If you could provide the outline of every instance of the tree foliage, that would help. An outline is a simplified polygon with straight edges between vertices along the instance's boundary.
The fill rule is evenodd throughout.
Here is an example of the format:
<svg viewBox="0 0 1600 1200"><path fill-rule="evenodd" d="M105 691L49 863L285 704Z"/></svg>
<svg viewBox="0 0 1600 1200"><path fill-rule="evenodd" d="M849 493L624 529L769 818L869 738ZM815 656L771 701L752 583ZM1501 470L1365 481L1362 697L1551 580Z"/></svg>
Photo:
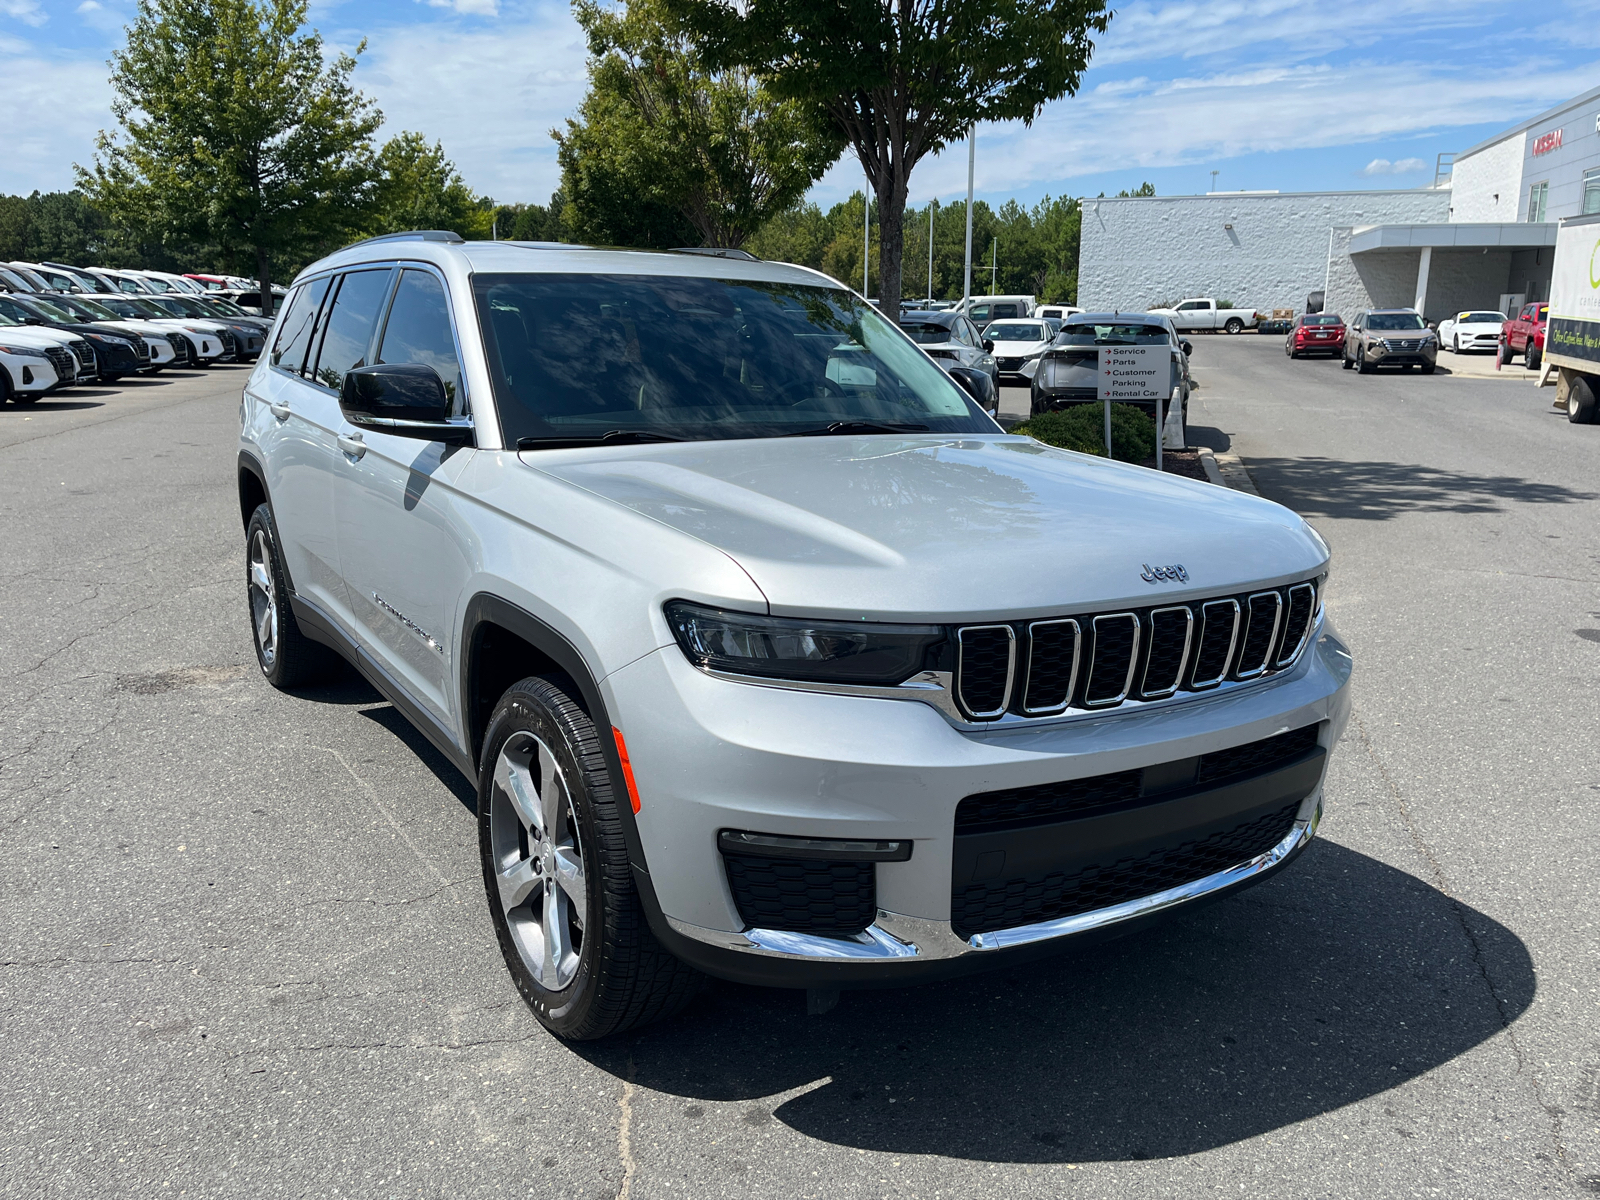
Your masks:
<svg viewBox="0 0 1600 1200"><path fill-rule="evenodd" d="M33 192L30 196L0 196L0 261L63 262L72 265L110 264L108 260L116 256L115 235L102 213L80 191L52 193Z"/></svg>
<svg viewBox="0 0 1600 1200"><path fill-rule="evenodd" d="M628 0L623 8L595 0L575 0L574 11L588 38L590 87L577 118L556 134L570 211L566 218L579 238L645 245L739 246L772 216L795 203L838 156L843 142L800 104L775 99L745 66L708 67L691 42L665 19L657 0Z"/></svg>
<svg viewBox="0 0 1600 1200"><path fill-rule="evenodd" d="M1081 210L1074 199L1046 197L1028 209L1012 199L996 210L982 200L974 204L974 291L1037 295L1042 302L1070 303L1076 299ZM814 204L800 204L773 218L745 247L760 257L816 267L857 288L861 287L863 193L859 192L824 213ZM933 206L933 268L931 299L958 299L962 296L965 247L965 203ZM928 295L929 207L905 210L903 295ZM878 206L874 205L872 227L876 243ZM988 263L997 259L998 269L991 277Z"/></svg>
<svg viewBox="0 0 1600 1200"><path fill-rule="evenodd" d="M442 229L455 231L468 239L489 239L496 210L492 199L474 194L437 141L431 147L422 133L404 132L388 140L376 156L377 180L367 231L373 235L419 229Z"/></svg>
<svg viewBox="0 0 1600 1200"><path fill-rule="evenodd" d="M357 59L345 54L326 62L320 33L305 29L308 0L140 0L124 46L112 59L113 112L121 133L101 133L93 170L79 169L81 186L120 227L145 231L163 243L202 246L254 273L266 288L276 263L288 266L336 246L365 227L377 173L370 142L382 115L350 82Z"/></svg>
<svg viewBox="0 0 1600 1200"><path fill-rule="evenodd" d="M905 205L911 171L922 158L961 138L978 122L1033 119L1046 102L1075 91L1094 47L1090 35L1106 30L1110 17L1103 0L660 0L713 68L743 66L753 71L774 96L799 103L837 131L857 153L883 213L879 266L884 312L894 314L900 297Z"/></svg>

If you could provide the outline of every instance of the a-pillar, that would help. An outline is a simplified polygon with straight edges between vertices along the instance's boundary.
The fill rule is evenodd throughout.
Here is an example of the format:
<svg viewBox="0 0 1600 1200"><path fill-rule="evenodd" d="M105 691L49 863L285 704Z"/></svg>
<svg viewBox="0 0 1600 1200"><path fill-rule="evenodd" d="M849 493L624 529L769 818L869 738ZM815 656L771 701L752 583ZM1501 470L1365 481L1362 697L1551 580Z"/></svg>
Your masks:
<svg viewBox="0 0 1600 1200"><path fill-rule="evenodd" d="M1425 316L1425 307L1431 262L1432 246L1423 246L1421 250L1416 284L1415 299L1413 307L1418 314Z"/></svg>

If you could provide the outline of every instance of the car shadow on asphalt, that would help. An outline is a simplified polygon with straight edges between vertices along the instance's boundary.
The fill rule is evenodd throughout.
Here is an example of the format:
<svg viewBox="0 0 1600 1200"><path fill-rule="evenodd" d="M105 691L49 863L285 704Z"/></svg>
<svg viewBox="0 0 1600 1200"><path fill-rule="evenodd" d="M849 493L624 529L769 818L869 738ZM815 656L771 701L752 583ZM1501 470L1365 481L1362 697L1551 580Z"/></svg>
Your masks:
<svg viewBox="0 0 1600 1200"><path fill-rule="evenodd" d="M1204 446L1217 453L1227 453L1231 448L1231 437L1225 432L1216 428L1189 423L1186 427L1188 444L1195 447Z"/></svg>
<svg viewBox="0 0 1600 1200"><path fill-rule="evenodd" d="M0 410L15 416L24 416L40 412L55 412L103 407L104 401L58 401L42 400L28 405L6 405Z"/></svg>
<svg viewBox="0 0 1600 1200"><path fill-rule="evenodd" d="M624 1038L572 1047L618 1077L686 1101L750 1102L742 1118L753 1125L777 1120L810 1137L847 1147L1001 1162L1114 1161L1182 1156L1257 1137L1393 1089L1495 1038L1528 1009L1537 988L1530 952L1510 930L1405 872L1332 842L1321 841L1282 877L1146 932L1023 967L916 988L848 993L828 1016L807 1017L798 993L716 983L676 1019Z"/></svg>
<svg viewBox="0 0 1600 1200"><path fill-rule="evenodd" d="M1371 461L1352 462L1318 457L1297 458L1250 458L1246 464L1261 494L1290 507L1303 516L1366 520L1386 520L1414 512L1483 513L1501 511L1506 503L1569 504L1596 500L1600 494L1539 480L1458 472L1410 463Z"/></svg>

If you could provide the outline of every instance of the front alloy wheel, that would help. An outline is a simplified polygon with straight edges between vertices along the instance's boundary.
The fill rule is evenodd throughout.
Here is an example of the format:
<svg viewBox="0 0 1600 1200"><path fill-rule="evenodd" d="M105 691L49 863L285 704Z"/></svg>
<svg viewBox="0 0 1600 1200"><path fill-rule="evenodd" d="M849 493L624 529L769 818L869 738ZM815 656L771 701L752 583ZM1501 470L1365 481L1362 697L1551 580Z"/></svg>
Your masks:
<svg viewBox="0 0 1600 1200"><path fill-rule="evenodd" d="M289 588L275 537L271 508L262 503L252 514L246 530L247 560L247 596L258 663L268 682L279 689L293 689L322 679L339 661L330 649L310 640L299 627L289 603Z"/></svg>
<svg viewBox="0 0 1600 1200"><path fill-rule="evenodd" d="M502 913L525 966L541 988L555 993L568 987L576 973L582 951L587 908L587 886L579 824L567 782L548 745L534 734L520 730L505 741L496 760L490 816L491 859Z"/></svg>

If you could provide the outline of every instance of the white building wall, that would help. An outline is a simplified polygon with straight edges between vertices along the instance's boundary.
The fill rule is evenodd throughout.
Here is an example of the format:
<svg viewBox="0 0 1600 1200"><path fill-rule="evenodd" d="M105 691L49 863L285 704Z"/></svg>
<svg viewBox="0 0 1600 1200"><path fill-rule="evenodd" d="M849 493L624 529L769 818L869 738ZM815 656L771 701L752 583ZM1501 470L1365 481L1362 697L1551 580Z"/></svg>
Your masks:
<svg viewBox="0 0 1600 1200"><path fill-rule="evenodd" d="M1451 175L1450 221L1472 223L1509 223L1517 221L1523 173L1525 135L1519 132L1455 162Z"/></svg>
<svg viewBox="0 0 1600 1200"><path fill-rule="evenodd" d="M1146 198L1084 199L1078 304L1086 309L1139 311L1183 298L1208 296L1262 309L1287 306L1302 312L1310 292L1322 290L1329 267L1330 230L1336 226L1439 222L1447 220L1450 191L1425 189L1412 191L1214 195Z"/></svg>

